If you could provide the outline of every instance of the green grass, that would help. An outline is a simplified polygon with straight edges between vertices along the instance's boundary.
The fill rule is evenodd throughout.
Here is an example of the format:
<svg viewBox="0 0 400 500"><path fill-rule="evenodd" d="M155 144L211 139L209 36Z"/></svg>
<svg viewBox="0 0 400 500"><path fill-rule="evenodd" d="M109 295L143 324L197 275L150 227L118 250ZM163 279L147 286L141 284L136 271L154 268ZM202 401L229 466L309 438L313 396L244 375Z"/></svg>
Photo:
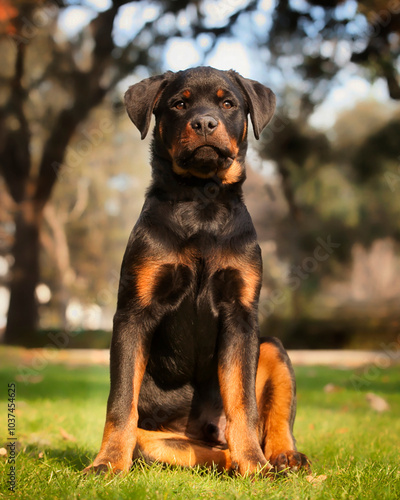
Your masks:
<svg viewBox="0 0 400 500"><path fill-rule="evenodd" d="M233 477L200 468L186 470L157 464L150 466L140 463L136 464L130 474L124 477L83 476L80 471L92 460L99 448L105 416L105 407L108 390L108 370L104 367L72 367L35 362L34 357L21 361L26 366L35 369L29 382L18 381L18 367L22 363L14 356L16 352L0 348L0 448L7 443L7 383L17 381L17 435L20 448L17 457L17 486L14 494L7 491L9 466L5 457L0 457L0 497L24 499L93 499L168 499L208 498L227 499L266 498L271 499L400 499L400 470L399 466L400 434L400 369L396 368L360 370L338 370L322 367L296 367L298 387L298 409L295 431L299 449L312 459L312 472L321 482L311 483L301 474L275 480ZM389 411L380 414L371 409L365 397L367 392L373 392L385 398L391 406ZM328 383L335 384L335 391L327 393L323 389ZM63 439L65 432L77 441Z"/></svg>

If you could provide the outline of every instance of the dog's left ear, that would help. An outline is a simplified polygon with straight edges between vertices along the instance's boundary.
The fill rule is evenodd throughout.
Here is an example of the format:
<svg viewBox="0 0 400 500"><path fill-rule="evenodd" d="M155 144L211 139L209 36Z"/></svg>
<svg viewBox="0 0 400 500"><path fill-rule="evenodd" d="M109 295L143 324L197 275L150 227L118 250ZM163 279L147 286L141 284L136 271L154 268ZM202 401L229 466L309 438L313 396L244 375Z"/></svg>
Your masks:
<svg viewBox="0 0 400 500"><path fill-rule="evenodd" d="M141 140L146 137L150 124L152 113L163 91L170 80L173 74L171 71L164 74L155 76L145 79L138 83L129 87L124 96L124 100L128 115L132 121L141 133Z"/></svg>
<svg viewBox="0 0 400 500"><path fill-rule="evenodd" d="M250 117L252 122L254 134L256 139L259 139L260 134L265 127L270 121L274 113L276 105L276 98L274 93L268 88L256 81L249 79L243 77L234 71L229 71L230 74L239 85L244 95L249 108Z"/></svg>

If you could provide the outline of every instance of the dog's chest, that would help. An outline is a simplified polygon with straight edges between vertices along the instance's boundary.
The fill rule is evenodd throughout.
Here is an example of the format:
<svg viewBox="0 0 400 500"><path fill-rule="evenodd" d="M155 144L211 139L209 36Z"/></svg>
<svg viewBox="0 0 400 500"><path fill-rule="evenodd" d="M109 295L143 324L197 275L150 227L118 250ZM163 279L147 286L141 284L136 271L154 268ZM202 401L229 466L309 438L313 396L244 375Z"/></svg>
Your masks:
<svg viewBox="0 0 400 500"><path fill-rule="evenodd" d="M178 309L164 318L154 334L151 348L150 365L156 368L157 373L162 373L164 382L179 383L184 383L195 380L206 379L211 376L217 358L218 326L218 318L212 311L206 296L197 297L192 294L184 299Z"/></svg>

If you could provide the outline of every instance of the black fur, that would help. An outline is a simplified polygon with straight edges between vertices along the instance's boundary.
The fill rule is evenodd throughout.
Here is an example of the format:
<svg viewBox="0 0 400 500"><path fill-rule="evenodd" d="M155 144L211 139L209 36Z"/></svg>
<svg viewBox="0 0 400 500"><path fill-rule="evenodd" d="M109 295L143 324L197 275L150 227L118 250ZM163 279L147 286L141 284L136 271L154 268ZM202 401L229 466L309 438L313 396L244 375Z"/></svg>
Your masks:
<svg viewBox="0 0 400 500"><path fill-rule="evenodd" d="M247 435L226 438L238 441L232 453L232 464L240 460L242 473L248 463L266 465L258 437L258 414L255 390L256 373L260 350L257 311L262 273L261 254L253 224L242 199L249 114L256 139L272 117L275 105L274 95L269 89L232 71L220 71L210 68L197 68L149 78L129 88L125 97L128 115L145 138L153 112L156 119L152 144L152 181L140 216L130 236L123 260L111 349L111 384L103 445L92 467L102 469L107 462L117 469L127 469L134 444L125 444L137 427L147 430L169 429L193 439L225 446L225 421L235 421L235 402L230 399L230 385L235 389ZM183 441L170 446L188 446ZM243 430L242 423L236 422L236 427ZM134 402L138 399L137 412Z"/></svg>
<svg viewBox="0 0 400 500"><path fill-rule="evenodd" d="M174 74L169 72L164 75L150 78L131 87L126 93L125 100L129 116L145 138L153 111L156 119L152 148L153 179L140 217L130 237L123 263L111 358L118 358L111 365L112 386L109 405L124 420L120 400L123 396L117 388L133 378L133 363L121 363L120 343L132 359L136 343L143 343L149 359L139 398L139 425L155 428L165 427L181 413L197 419L203 407L208 405L220 412L222 405L218 388L217 363L230 364L232 357L245 355L247 360L243 374L249 406L255 416L256 407L251 386L254 382L258 348L257 302L259 285L250 310L242 305L238 298L243 285L242 270L235 269L229 262L212 274L208 262L217 250L232 251L243 258L243 264L254 267L261 278L261 259L255 231L242 199L242 184L245 178L244 158L247 146L246 132L242 138L250 114L256 138L273 115L275 99L272 92L257 82L245 79L233 71L225 72L207 68L200 68ZM242 168L242 174L237 182L224 185L216 175L205 179L194 176L183 177L173 172L169 150L177 135L193 118L205 113L223 121L229 136L237 140L239 149L237 156ZM195 250L189 265L166 263L155 280L151 304L143 309L137 297L134 274L148 256L162 260L166 254L183 252L191 248ZM219 88L225 90L224 99L233 100L235 107L227 112L221 110L215 91ZM189 106L182 113L172 105L183 98L183 89L190 89ZM191 156L190 143L182 154L183 162ZM217 160L222 166L230 152L226 151ZM202 193L206 185L213 196ZM166 124L160 134L159 123ZM152 418L161 412L162 418Z"/></svg>

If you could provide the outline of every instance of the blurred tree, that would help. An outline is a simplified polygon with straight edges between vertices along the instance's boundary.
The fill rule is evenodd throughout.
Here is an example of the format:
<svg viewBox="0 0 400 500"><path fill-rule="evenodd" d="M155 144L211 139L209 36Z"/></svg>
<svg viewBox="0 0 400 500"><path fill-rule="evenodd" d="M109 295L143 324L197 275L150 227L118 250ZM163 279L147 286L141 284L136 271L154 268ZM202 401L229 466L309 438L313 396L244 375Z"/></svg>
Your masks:
<svg viewBox="0 0 400 500"><path fill-rule="evenodd" d="M312 111L315 106L324 99L338 72L353 62L362 65L371 79L384 78L387 83L389 93L392 99L400 99L400 82L398 68L400 50L400 7L397 1L370 0L366 2L357 2L353 0L317 0L301 1L279 0L274 11L272 27L264 40L271 53L272 63L276 65L283 74L288 74L295 69L300 85L299 91L301 95L300 108L303 113Z"/></svg>
<svg viewBox="0 0 400 500"><path fill-rule="evenodd" d="M96 304L101 307L102 328L110 328L112 315L115 309L120 265L128 234L141 209L143 193L151 175L148 163L148 141L143 142L135 135L131 122L125 113L114 115L107 98L103 105L96 108L71 140L66 157L65 165L52 197L44 212L45 222L42 232L41 241L46 252L41 271L41 279L52 289L53 299L50 305L40 309L40 324L44 328L75 327L81 326L77 317L74 325L69 322L66 313L68 304L74 302L89 310ZM93 136L95 143L89 147L88 136ZM80 157L74 156L78 150L83 152L83 145L85 154ZM104 133L99 129L99 124L103 124ZM133 162L131 152L135 151Z"/></svg>
<svg viewBox="0 0 400 500"><path fill-rule="evenodd" d="M261 152L264 158L273 160L280 176L289 211L277 234L278 254L290 263L289 278L295 276L302 263L309 259L316 247L316 238L322 234L331 235L333 240L341 243L333 258L315 273L300 280L298 286L287 292L288 299L279 310L284 311L287 302L291 303L290 314L291 322L297 335L296 322L310 312L311 298L320 291L322 276L343 269L337 262L348 262L352 257L352 244L357 241L367 244L385 234L397 235L396 222L391 218L384 218L397 209L390 203L385 211L379 203L371 204L371 185L357 186L359 180L377 179L387 167L383 159L394 162L398 154L396 122L386 123L388 113L374 121L374 115L385 114L381 106L379 111L369 104L364 116L361 109L348 111L348 117L342 116L336 130L343 139L347 135L347 147L335 140L331 133L315 130L310 124L310 117L336 85L357 74L373 81L384 78L391 99L400 99L400 82L398 69L400 60L400 8L398 2L335 0L324 1L316 0L303 1L279 0L274 9L271 27L267 34L258 36L258 42L269 48L264 58L269 64L272 81L280 81L278 88L281 103L270 132L265 134ZM383 185L378 198L387 194L387 186ZM270 280L271 290L282 285ZM351 142L358 137L359 143Z"/></svg>
<svg viewBox="0 0 400 500"><path fill-rule="evenodd" d="M261 29L253 29L257 15L264 15L270 4L253 0L243 3L206 0L168 0L151 4L155 13L148 21L138 22L138 28L129 40L117 44L114 29L116 18L126 4L150 6L146 1L112 0L104 12L94 12L91 22L74 36L67 36L59 31L58 16L69 6L91 6L83 0L3 0L0 6L0 21L2 29L0 48L4 62L0 68L0 168L8 189L15 203L14 262L10 287L11 297L5 340L10 343L29 344L30 335L37 325L37 307L35 289L39 279L39 233L46 207L62 170L69 144L79 126L125 76L139 68L143 77L160 67L162 52L167 41L177 36L194 41L205 58L224 35L238 36L259 47L259 56L270 69L268 83L278 90L284 102L272 131L273 139L265 141L265 156L274 160L282 177L284 190L293 220L301 220L301 211L295 191L304 174L317 173L320 164L332 160L331 144L325 134L317 133L308 126L308 120L317 105L323 101L343 69L353 62L363 66L371 79L385 78L392 99L400 99L398 68L399 52L400 13L397 2L340 0L278 0L268 17L272 15L271 24L264 22ZM363 169L362 157L368 149L364 144L355 154L355 162ZM49 211L47 216L56 231L56 219ZM291 234L294 238L300 227L294 223ZM310 247L312 239L305 237L305 249ZM299 263L300 254L292 260ZM376 136L375 144L383 137Z"/></svg>
<svg viewBox="0 0 400 500"><path fill-rule="evenodd" d="M29 339L37 324L38 312L35 291L39 278L39 235L44 209L50 197L62 167L68 145L78 126L120 80L140 65L150 67L154 65L149 49L157 37L157 44L165 43L165 36L152 32L152 22L144 23L135 37L122 47L118 47L113 38L114 21L121 6L127 4L129 0L113 0L109 9L97 14L85 29L74 38L61 37L57 24L58 15L69 2L46 3L42 1L18 0L11 2L3 2L0 11L2 26L1 50L7 60L2 70L2 94L0 114L0 167L9 191L15 203L15 230L13 252L14 262L10 287L11 295L5 341L14 344L29 344ZM186 7L187 2L173 2L180 9Z"/></svg>
<svg viewBox="0 0 400 500"><path fill-rule="evenodd" d="M47 11L44 2L21 1L13 2L13 9L5 29L8 38L2 40L2 50L12 41L12 48L7 48L8 56L14 63L14 70L3 83L9 96L3 100L2 113L2 138L0 150L1 168L9 190L17 206L15 215L14 262L10 290L11 294L5 342L17 344L29 344L29 339L37 324L37 307L35 292L39 279L39 234L45 206L49 199L64 159L66 148L76 128L101 101L109 90L143 58L147 61L146 51L138 51L132 58L128 57L117 66L112 54L115 46L112 36L113 22L120 6L128 2L121 0L115 0L110 9L98 14L85 31L86 36L90 36L93 48L88 55L86 46L81 39L56 42L56 4L51 4L52 12ZM35 144L34 129L46 125L48 133L42 144ZM56 106L51 96L54 92L63 97L63 107ZM88 67L81 69L79 59L89 60ZM47 50L40 58L38 51L45 43ZM35 155L34 146L41 150Z"/></svg>
<svg viewBox="0 0 400 500"><path fill-rule="evenodd" d="M319 156L320 161L326 159L328 140L321 134L317 134L308 124L308 120L315 109L326 97L343 70L351 72L351 62L357 63L366 70L365 75L372 79L385 78L391 99L400 99L400 79L398 70L400 59L400 8L398 2L385 2L381 0L371 0L367 2L356 2L352 0L317 0L301 1L279 0L274 10L271 28L264 38L259 36L258 42L267 46L269 51L266 57L270 59L269 64L276 68L282 82L281 94L283 102L275 126L274 143L269 139L264 149L264 155L275 160L279 169L288 203L294 218L299 218L299 207L295 205L292 181L287 164L291 163L292 167L302 167L310 154ZM367 172L368 163L361 166Z"/></svg>

